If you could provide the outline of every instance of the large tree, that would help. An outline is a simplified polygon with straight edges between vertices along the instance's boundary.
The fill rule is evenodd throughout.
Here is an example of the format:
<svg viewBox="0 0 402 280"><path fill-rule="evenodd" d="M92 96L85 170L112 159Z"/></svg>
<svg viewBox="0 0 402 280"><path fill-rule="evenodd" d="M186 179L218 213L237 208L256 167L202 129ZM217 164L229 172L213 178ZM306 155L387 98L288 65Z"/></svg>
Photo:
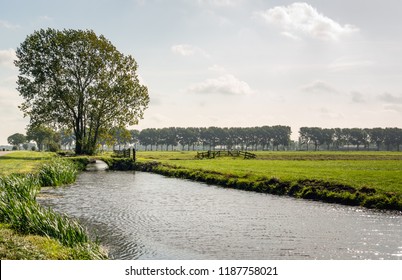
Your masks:
<svg viewBox="0 0 402 280"><path fill-rule="evenodd" d="M75 135L76 143L76 154L94 154L97 142L102 131L106 131L112 127L116 127L137 124L149 102L148 88L140 84L137 75L137 64L133 56L121 54L104 36L97 36L92 30L69 30L41 29L28 36L16 51L17 59L14 64L19 68L18 85L18 90L25 101L19 108L30 118L31 125L36 126L42 124L59 128L72 129Z"/></svg>
<svg viewBox="0 0 402 280"><path fill-rule="evenodd" d="M20 133L15 133L7 138L8 143L17 147L18 149L20 145L25 143L27 139L26 140L26 136Z"/></svg>
<svg viewBox="0 0 402 280"><path fill-rule="evenodd" d="M60 135L60 134L55 131L51 128L44 125L36 125L38 126L29 125L27 129L27 140L32 141L30 140L35 141L40 151L47 150L56 151L59 149Z"/></svg>

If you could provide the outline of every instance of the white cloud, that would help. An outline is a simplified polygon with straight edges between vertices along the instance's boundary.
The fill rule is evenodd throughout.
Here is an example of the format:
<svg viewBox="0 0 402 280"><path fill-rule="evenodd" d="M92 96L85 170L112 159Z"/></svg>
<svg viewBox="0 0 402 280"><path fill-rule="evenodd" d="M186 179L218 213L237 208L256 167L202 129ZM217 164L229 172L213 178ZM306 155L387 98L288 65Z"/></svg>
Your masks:
<svg viewBox="0 0 402 280"><path fill-rule="evenodd" d="M176 54L184 56L191 56L199 54L205 57L209 57L209 54L200 48L198 47L187 44L179 44L171 46L171 51Z"/></svg>
<svg viewBox="0 0 402 280"><path fill-rule="evenodd" d="M49 16L45 15L44 16L40 16L39 19L39 20L44 21L53 21L53 18Z"/></svg>
<svg viewBox="0 0 402 280"><path fill-rule="evenodd" d="M189 56L194 55L196 51L194 47L190 45L182 44L178 44L180 45L173 45L171 48L172 52L176 54L178 54L184 56Z"/></svg>
<svg viewBox="0 0 402 280"><path fill-rule="evenodd" d="M256 17L261 19L268 23L280 26L286 33L288 37L294 36L299 37L294 34L304 34L316 39L327 40L338 40L341 36L359 31L357 27L348 24L342 25L318 12L314 7L306 3L294 3L288 6L279 6L263 11L259 11L255 13Z"/></svg>
<svg viewBox="0 0 402 280"><path fill-rule="evenodd" d="M208 79L201 83L194 85L187 90L190 92L197 93L231 95L247 95L253 92L249 85L244 81L239 80L232 75L227 74L214 79Z"/></svg>
<svg viewBox="0 0 402 280"><path fill-rule="evenodd" d="M357 91L353 91L350 93L352 100L352 102L355 103L364 103L366 102L366 98L365 100L364 95Z"/></svg>
<svg viewBox="0 0 402 280"><path fill-rule="evenodd" d="M396 96L389 93L384 93L380 95L379 94L379 98L383 101L394 104L402 104L402 95Z"/></svg>
<svg viewBox="0 0 402 280"><path fill-rule="evenodd" d="M9 49L7 50L0 50L0 66L4 66L12 68L14 65L13 63L15 59L17 59L15 51L13 49Z"/></svg>
<svg viewBox="0 0 402 280"><path fill-rule="evenodd" d="M13 24L7 21L1 20L0 21L0 28L10 29L14 30L12 29L17 29L21 27L18 25Z"/></svg>
<svg viewBox="0 0 402 280"><path fill-rule="evenodd" d="M301 90L308 93L336 93L338 92L336 88L326 82L319 80L317 80L309 84L305 85L301 87Z"/></svg>
<svg viewBox="0 0 402 280"><path fill-rule="evenodd" d="M300 40L300 37L297 36L289 32L283 31L285 32L281 32L282 35L286 37L296 41Z"/></svg>

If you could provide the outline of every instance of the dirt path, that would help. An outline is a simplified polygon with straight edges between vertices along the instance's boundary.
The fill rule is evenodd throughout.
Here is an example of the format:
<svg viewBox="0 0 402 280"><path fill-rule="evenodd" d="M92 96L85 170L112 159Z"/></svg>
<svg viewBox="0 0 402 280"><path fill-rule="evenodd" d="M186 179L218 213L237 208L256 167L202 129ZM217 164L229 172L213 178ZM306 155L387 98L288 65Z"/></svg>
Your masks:
<svg viewBox="0 0 402 280"><path fill-rule="evenodd" d="M0 156L6 155L7 154L12 152L10 151L0 151Z"/></svg>

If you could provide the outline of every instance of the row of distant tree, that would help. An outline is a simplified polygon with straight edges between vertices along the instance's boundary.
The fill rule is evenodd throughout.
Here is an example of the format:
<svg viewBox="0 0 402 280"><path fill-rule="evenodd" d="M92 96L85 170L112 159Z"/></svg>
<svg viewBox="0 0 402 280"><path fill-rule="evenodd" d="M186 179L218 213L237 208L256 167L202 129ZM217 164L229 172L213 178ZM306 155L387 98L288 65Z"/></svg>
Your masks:
<svg viewBox="0 0 402 280"><path fill-rule="evenodd" d="M174 127L158 129L145 129L139 132L137 138L139 143L147 149L162 149L169 150L169 146L172 149L177 146L181 146L181 149L194 150L196 146L203 150L210 149L212 150L216 148L225 149L231 149L254 150L261 149L265 150L270 149L277 149L289 146L290 142L291 128L288 126L275 125L277 126L269 126L242 128L238 127L223 128L217 127L196 127L180 128Z"/></svg>
<svg viewBox="0 0 402 280"><path fill-rule="evenodd" d="M291 127L278 125L276 126L268 126L241 128L237 127L226 128L212 127L202 127L178 128L146 129L135 132L134 139L146 149L169 149L180 145L181 149L185 149L189 150L198 147L203 150L219 148L226 149L259 150L274 150L287 149L310 150L340 150L345 149L366 150L370 149L381 150L399 150L402 143L402 129L398 128L331 128L309 127L301 127L299 131L299 141L291 141Z"/></svg>
<svg viewBox="0 0 402 280"><path fill-rule="evenodd" d="M272 126L249 127L245 128L237 127L222 128L218 127L193 127L183 128L179 127L159 128L151 128L140 130L128 130L124 128L115 127L103 132L99 138L98 148L102 150L113 148L120 149L130 146L145 150L197 150L230 149L253 150L280 150L289 149L312 150L335 150L350 149L365 150L369 149L382 150L400 150L402 143L402 128L372 128L368 129L356 128L336 128L300 127L298 141L291 141L291 130L289 126L276 125ZM30 141L36 142L39 149L56 151L61 148L68 149L73 149L75 145L75 137L71 131L63 130L57 132L45 126L29 127L26 136L18 133L12 135L7 139L11 145L22 146Z"/></svg>
<svg viewBox="0 0 402 280"><path fill-rule="evenodd" d="M363 149L369 149L373 147L377 150L396 150L400 151L400 147L402 144L402 128L396 128L331 128L309 127L301 127L299 131L299 143L300 147L309 150L312 146L314 150L323 149L336 150L353 147L358 150Z"/></svg>

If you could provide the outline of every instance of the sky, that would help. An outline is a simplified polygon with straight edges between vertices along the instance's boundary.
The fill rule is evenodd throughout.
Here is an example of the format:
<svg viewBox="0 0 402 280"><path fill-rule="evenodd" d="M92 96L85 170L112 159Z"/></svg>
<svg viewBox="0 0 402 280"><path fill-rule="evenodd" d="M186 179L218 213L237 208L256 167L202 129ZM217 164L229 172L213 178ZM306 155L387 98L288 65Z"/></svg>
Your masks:
<svg viewBox="0 0 402 280"><path fill-rule="evenodd" d="M110 40L122 53L132 55L139 64L138 72L141 82L147 86L151 100L143 118L134 129L175 127L238 127L288 125L293 129L292 139L297 139L299 128L303 126L363 128L382 127L402 127L402 0L313 0L305 2L264 0L77 0L62 1L56 0L0 0L0 145L7 144L7 137L15 133L24 133L29 121L18 108L23 101L16 89L18 70L13 64L15 51L28 35L41 28L70 29L90 29Z"/></svg>

